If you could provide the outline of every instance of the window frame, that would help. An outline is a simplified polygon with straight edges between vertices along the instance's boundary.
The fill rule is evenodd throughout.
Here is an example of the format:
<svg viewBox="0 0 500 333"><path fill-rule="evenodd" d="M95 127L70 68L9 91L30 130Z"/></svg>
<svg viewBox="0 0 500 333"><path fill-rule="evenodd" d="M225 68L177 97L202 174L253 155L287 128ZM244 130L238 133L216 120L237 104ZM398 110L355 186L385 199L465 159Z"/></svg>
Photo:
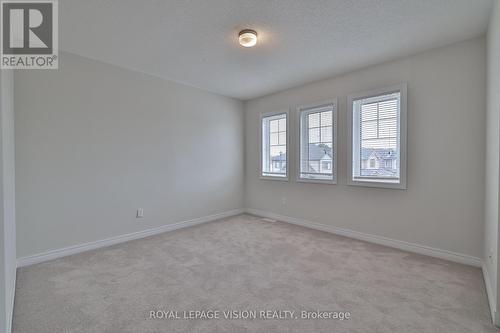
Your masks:
<svg viewBox="0 0 500 333"><path fill-rule="evenodd" d="M263 180L272 180L288 182L289 181L290 167L290 119L289 110L283 110L271 112L261 113L259 119L259 150L260 154L259 161L259 178ZM263 166L263 140L262 142L263 134L263 122L264 118L281 115L286 114L286 172L284 177L276 176L272 176L264 175Z"/></svg>
<svg viewBox="0 0 500 333"><path fill-rule="evenodd" d="M338 117L338 107L337 98L320 102L319 102L300 105L295 108L295 122L296 126L295 133L297 135L296 139L295 150L295 174L296 182L301 183L333 184L337 184L338 178L338 169L337 167L339 154L338 153L338 135L337 131ZM301 116L302 112L315 113L312 111L329 105L333 105L332 116L332 148L334 153L334 157L332 161L332 179L313 179L301 178L301 165L300 161L301 155Z"/></svg>
<svg viewBox="0 0 500 333"><path fill-rule="evenodd" d="M348 149L347 153L348 157L347 185L357 186L381 188L398 189L407 190L407 83L401 83L396 85L371 90L348 95L347 107L348 131ZM357 100L369 98L390 94L400 92L399 136L400 175L399 183L385 182L383 178L368 178L365 180L354 180L352 167L353 161L353 102Z"/></svg>

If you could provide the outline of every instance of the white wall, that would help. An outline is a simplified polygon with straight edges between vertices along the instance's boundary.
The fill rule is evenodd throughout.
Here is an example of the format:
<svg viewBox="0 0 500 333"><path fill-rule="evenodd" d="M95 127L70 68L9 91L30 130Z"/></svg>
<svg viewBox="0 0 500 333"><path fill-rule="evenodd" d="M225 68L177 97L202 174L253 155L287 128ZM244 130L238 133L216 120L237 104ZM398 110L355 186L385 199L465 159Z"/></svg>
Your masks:
<svg viewBox="0 0 500 333"><path fill-rule="evenodd" d="M500 90L500 1L495 1L490 20L487 37L487 101L486 134L487 132L486 145L485 186L485 214L484 236L485 240L484 245L483 252L485 260L488 281L491 287L490 302L493 306L493 312L497 308L496 303L499 298L497 297L498 287L497 277L498 255L498 250L499 189L499 150ZM498 323L499 318L496 318Z"/></svg>
<svg viewBox="0 0 500 333"><path fill-rule="evenodd" d="M485 141L485 38L478 38L361 70L327 80L313 83L246 102L246 190L245 199L246 207L352 230L432 247L475 257L482 257ZM401 82L408 82L408 190L379 189L349 186L345 185L347 172L346 149L347 145L346 130L347 119L346 98L348 94L396 84ZM284 182L259 179L259 113L286 109L290 106L326 100L339 97L338 145L339 149L339 185L333 185L298 183L294 181L295 169L291 169L292 181ZM296 161L291 147L290 161Z"/></svg>
<svg viewBox="0 0 500 333"><path fill-rule="evenodd" d="M15 200L15 189L14 182L15 178L14 157L14 134L13 85L13 75L12 71L0 70L0 136L1 140L0 151L0 261L0 332L10 332L15 288L16 268L16 251Z"/></svg>
<svg viewBox="0 0 500 333"><path fill-rule="evenodd" d="M15 74L16 132L16 156L18 256L22 257L60 248L241 208L243 204L243 115L241 102L193 88L66 53L61 53L59 70L20 71ZM136 220L136 210L144 207L145 217Z"/></svg>

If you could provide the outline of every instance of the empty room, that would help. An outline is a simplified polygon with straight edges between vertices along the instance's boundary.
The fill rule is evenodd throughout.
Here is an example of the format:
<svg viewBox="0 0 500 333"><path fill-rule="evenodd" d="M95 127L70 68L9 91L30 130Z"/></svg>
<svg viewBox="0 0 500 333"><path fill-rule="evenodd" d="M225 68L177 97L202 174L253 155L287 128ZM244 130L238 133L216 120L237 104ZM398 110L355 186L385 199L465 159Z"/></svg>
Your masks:
<svg viewBox="0 0 500 333"><path fill-rule="evenodd" d="M75 0L0 0L0 333L309 332L488 333L500 331L500 0Z"/></svg>

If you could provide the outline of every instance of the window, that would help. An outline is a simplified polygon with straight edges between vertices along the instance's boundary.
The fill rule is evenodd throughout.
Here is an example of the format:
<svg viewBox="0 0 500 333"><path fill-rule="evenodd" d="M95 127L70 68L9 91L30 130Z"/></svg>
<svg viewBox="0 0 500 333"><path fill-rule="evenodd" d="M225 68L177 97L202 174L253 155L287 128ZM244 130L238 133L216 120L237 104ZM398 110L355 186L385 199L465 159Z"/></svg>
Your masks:
<svg viewBox="0 0 500 333"><path fill-rule="evenodd" d="M287 132L287 112L261 116L261 138L262 142L261 147L262 151L261 168L261 177L266 178L276 178L287 179L288 174L287 169L288 168L287 161L287 143L288 139Z"/></svg>
<svg viewBox="0 0 500 333"><path fill-rule="evenodd" d="M319 104L299 107L298 110L299 119L298 123L299 127L299 142L298 164L299 168L298 177L298 181L309 181L334 183L336 180L336 120L337 116L336 105L336 101Z"/></svg>
<svg viewBox="0 0 500 333"><path fill-rule="evenodd" d="M381 187L398 188L402 189L406 188L406 85L402 84L397 86L365 93L357 94L350 96L348 106L350 113L349 117L351 134L350 147L349 169L351 173L348 184Z"/></svg>

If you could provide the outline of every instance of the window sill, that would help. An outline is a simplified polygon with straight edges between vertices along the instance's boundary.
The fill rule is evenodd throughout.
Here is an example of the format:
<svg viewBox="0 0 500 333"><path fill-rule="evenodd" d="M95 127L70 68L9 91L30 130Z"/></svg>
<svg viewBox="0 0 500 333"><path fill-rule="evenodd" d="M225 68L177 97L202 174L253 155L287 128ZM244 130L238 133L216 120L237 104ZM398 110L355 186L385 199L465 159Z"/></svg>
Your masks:
<svg viewBox="0 0 500 333"><path fill-rule="evenodd" d="M402 190L406 190L406 183L400 180L399 182L388 181L384 180L371 179L368 179L364 180L349 180L347 185L354 186L367 187L378 188L397 189Z"/></svg>
<svg viewBox="0 0 500 333"><path fill-rule="evenodd" d="M337 184L337 180L335 179L330 180L320 179L312 179L302 178L298 178L295 180L299 183L309 183L322 184L335 185Z"/></svg>
<svg viewBox="0 0 500 333"><path fill-rule="evenodd" d="M268 180L279 181L288 182L289 180L288 176L286 177L268 176L259 175L261 176L259 178L262 180Z"/></svg>

